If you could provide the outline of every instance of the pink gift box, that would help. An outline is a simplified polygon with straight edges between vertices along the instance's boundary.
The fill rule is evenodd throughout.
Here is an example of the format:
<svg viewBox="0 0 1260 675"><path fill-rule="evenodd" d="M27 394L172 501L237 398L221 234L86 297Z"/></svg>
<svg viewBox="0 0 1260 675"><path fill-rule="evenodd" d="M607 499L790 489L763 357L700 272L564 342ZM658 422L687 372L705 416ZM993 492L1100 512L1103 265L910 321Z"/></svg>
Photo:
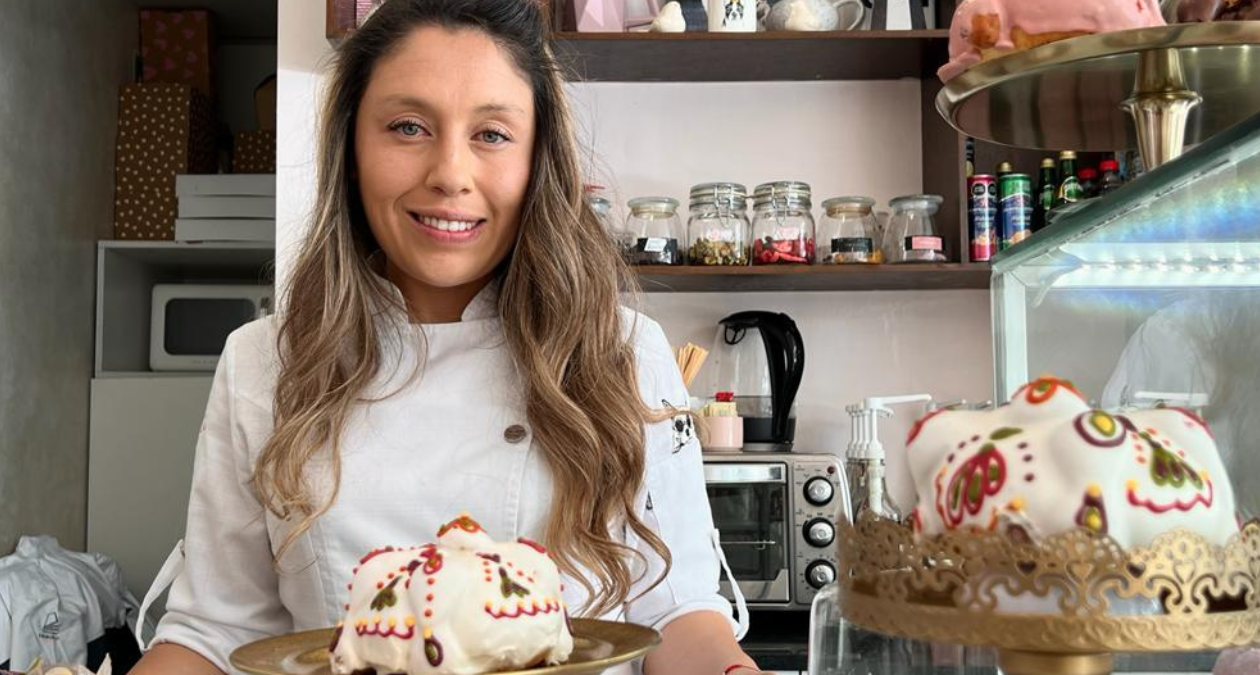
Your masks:
<svg viewBox="0 0 1260 675"><path fill-rule="evenodd" d="M145 82L167 82L192 86L208 98L213 98L214 55L215 55L213 14L207 9L174 10L142 9L140 15L141 80Z"/></svg>

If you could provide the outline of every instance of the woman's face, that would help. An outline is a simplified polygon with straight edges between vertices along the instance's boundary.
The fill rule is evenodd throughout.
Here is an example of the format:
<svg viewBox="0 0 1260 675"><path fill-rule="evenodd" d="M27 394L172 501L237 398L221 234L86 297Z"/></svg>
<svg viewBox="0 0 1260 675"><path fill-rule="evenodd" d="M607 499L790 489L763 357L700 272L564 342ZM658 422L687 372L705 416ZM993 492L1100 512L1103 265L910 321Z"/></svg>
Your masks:
<svg viewBox="0 0 1260 675"><path fill-rule="evenodd" d="M514 242L530 173L535 131L533 98L530 84L486 33L471 29L453 31L439 27L421 27L376 64L358 110L354 134L358 186L371 230L387 256L394 280L421 292L483 283L509 252Z"/></svg>

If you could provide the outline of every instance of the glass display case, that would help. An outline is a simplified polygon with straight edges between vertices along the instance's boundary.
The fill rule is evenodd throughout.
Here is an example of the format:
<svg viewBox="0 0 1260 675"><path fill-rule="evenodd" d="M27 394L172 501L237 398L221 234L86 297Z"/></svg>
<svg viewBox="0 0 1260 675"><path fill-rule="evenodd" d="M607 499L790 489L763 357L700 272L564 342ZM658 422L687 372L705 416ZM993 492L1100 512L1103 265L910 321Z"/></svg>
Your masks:
<svg viewBox="0 0 1260 675"><path fill-rule="evenodd" d="M1260 448L1250 441L1260 436L1260 246L1260 119L1259 115L1207 141L1177 160L1145 175L1105 197L1084 202L1027 241L994 257L993 291L996 400L1005 401L1026 381L1046 373L1070 380L1099 407L1108 409L1179 405L1201 411L1213 429L1245 517L1260 516Z"/></svg>
<svg viewBox="0 0 1260 675"><path fill-rule="evenodd" d="M1260 115L1206 141L1179 158L1105 196L1078 205L1024 243L996 256L993 262L993 318L997 401L1006 401L1024 383L1045 373L1072 380L1096 407L1116 410L1176 405L1198 410L1211 426L1232 482L1242 518L1260 516L1260 449L1253 441L1260 436ZM1185 673L1211 671L1216 653L1117 657L1117 671L1136 670Z"/></svg>

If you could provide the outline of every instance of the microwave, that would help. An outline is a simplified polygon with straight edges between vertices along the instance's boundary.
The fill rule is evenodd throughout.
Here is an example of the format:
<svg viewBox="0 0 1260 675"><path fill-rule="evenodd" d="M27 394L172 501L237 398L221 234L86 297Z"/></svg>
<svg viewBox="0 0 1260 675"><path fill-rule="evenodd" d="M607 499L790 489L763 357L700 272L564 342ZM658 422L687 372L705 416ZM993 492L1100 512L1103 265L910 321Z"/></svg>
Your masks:
<svg viewBox="0 0 1260 675"><path fill-rule="evenodd" d="M707 453L703 456L706 491L721 545L731 571L749 608L795 610L809 609L818 590L836 579L837 561L836 525L843 512L843 467L835 455L772 452L758 453L743 452L726 454ZM730 579L724 573L720 584L722 595L734 600Z"/></svg>
<svg viewBox="0 0 1260 675"><path fill-rule="evenodd" d="M272 286L266 285L177 284L158 284L152 289L150 336L150 368L154 371L214 371L229 334L241 326L271 313L274 303Z"/></svg>

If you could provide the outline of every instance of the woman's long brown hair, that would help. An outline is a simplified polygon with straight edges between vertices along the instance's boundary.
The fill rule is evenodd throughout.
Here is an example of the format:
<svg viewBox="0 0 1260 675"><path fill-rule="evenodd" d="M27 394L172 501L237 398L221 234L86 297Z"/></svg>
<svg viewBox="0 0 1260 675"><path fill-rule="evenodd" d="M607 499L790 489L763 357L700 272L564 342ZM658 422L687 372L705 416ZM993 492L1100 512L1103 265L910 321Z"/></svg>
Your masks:
<svg viewBox="0 0 1260 675"><path fill-rule="evenodd" d="M530 180L515 247L498 269L499 311L507 344L522 376L527 415L556 487L544 540L561 569L585 586L590 598L583 612L598 616L625 601L634 582L630 550L610 536L610 528L628 527L669 565L669 549L634 513L634 500L645 474L644 425L661 417L641 403L634 354L618 308L619 288L634 288L629 272L585 199L570 116L564 98L562 76L553 56L545 13L534 0L390 0L340 46L326 96L318 154L319 173L317 205L289 284L278 339L281 361L274 406L275 427L255 466L254 485L269 511L295 524L277 550L276 561L336 499L340 477L340 435L345 419L382 368L381 327L373 308L395 301L367 262L376 247L353 184L355 115L375 64L419 26L434 25L453 30L481 30L492 38L532 85L536 120L536 136ZM316 499L305 476L309 460L317 456L329 459L334 487L328 496Z"/></svg>

